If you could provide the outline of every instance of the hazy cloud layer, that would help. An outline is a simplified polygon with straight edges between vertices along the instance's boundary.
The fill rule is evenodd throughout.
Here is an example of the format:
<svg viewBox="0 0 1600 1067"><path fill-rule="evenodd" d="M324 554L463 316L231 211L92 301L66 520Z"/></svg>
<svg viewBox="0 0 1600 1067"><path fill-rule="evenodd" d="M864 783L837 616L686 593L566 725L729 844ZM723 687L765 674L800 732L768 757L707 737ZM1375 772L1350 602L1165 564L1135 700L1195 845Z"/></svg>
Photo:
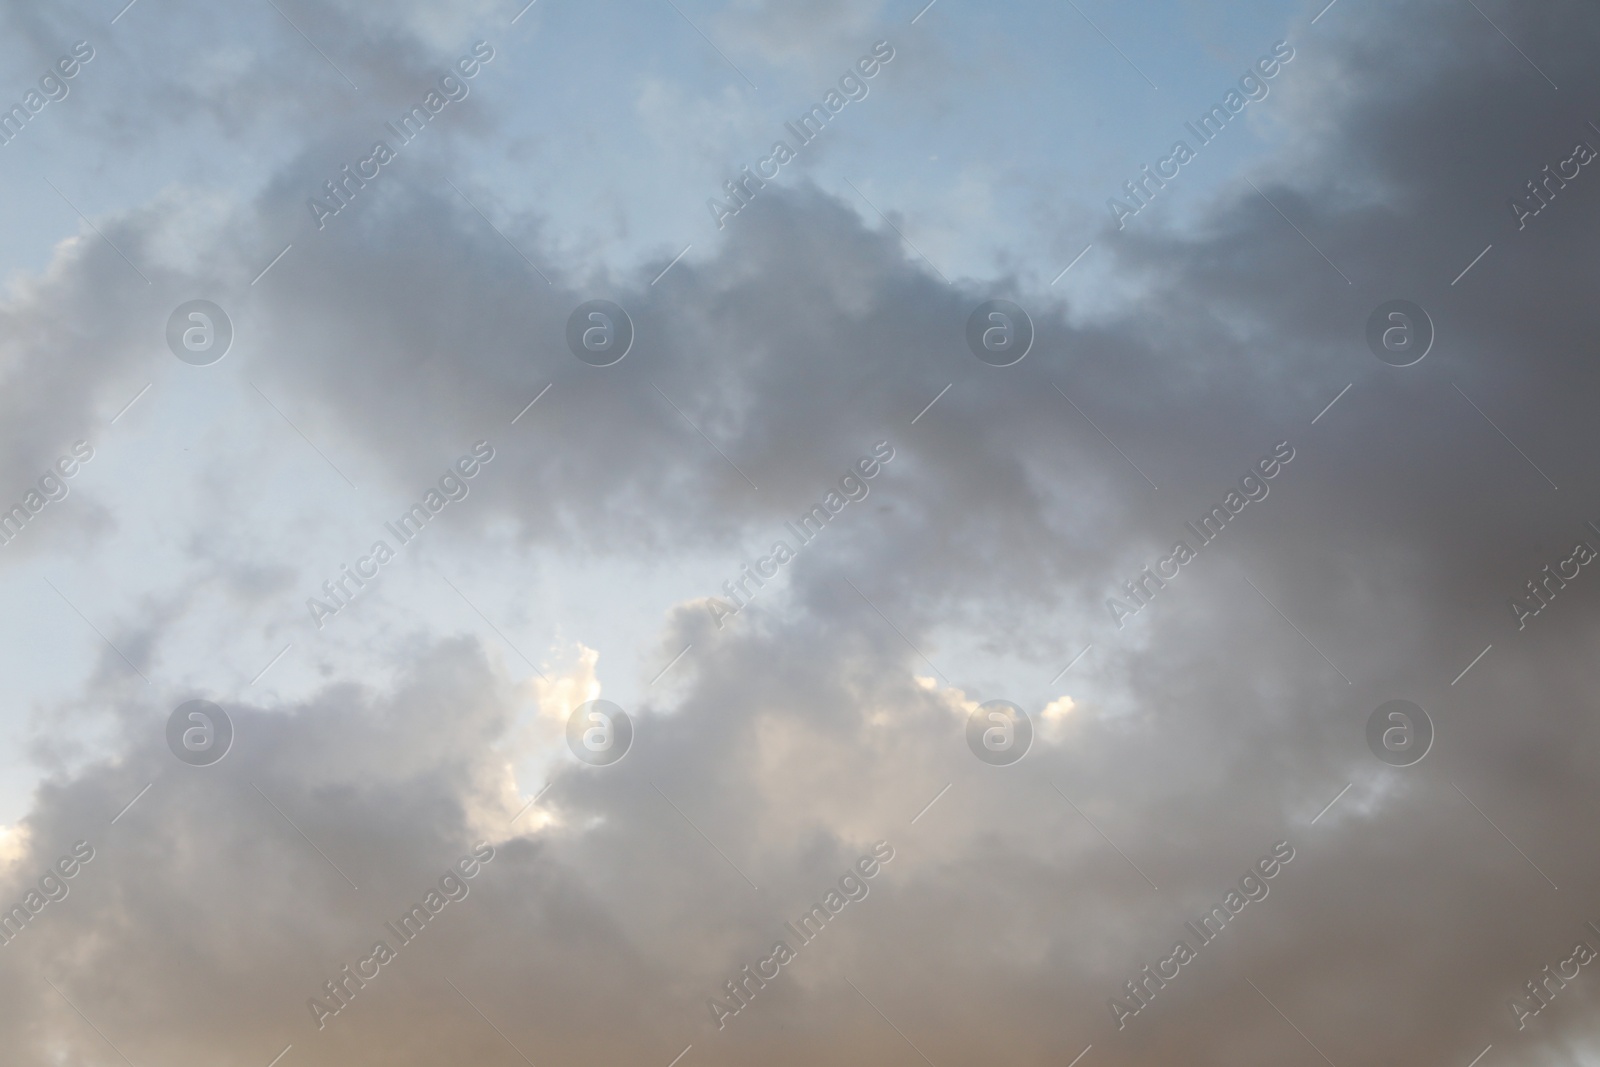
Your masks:
<svg viewBox="0 0 1600 1067"><path fill-rule="evenodd" d="M810 175L771 181L726 228L629 261L568 258L560 210L528 210L503 160L529 55L554 49L547 28L499 47L473 86L319 228L306 204L451 62L517 11L412 3L386 21L352 4L283 6L360 85L360 106L314 110L248 182L162 180L159 193L62 229L47 271L20 272L1 311L0 480L9 507L79 438L96 457L0 551L19 649L42 629L53 650L17 676L10 729L33 791L0 844L0 897L29 916L0 951L0 1013L19 1063L419 1064L461 1059L546 1064L1073 1063L1417 1063L1582 1062L1595 1053L1593 977L1574 944L1599 945L1600 870L1585 844L1595 803L1592 643L1600 634L1578 541L1600 546L1600 493L1592 463L1592 166L1529 189L1600 136L1592 10L1424 2L1378 12L1348 0L1322 12L1262 12L1234 51L1292 40L1297 55L1273 86L1270 149L1231 157L1219 142L1120 229L1097 204L1134 171L1120 162L1034 229L1067 257L1000 277L932 265L908 239L927 202L847 199ZM959 53L933 12L737 3L664 14L797 79L840 68L877 39ZM183 69L123 80L155 136L301 106L311 78L348 90L314 52L279 70L277 37L223 86ZM228 310L235 347L209 368L174 360L163 333L172 307L203 296ZM625 701L634 740L621 763L590 767L568 752L568 714L595 696ZM1016 366L990 367L967 349L968 315L994 297L1026 307L1036 339ZM568 316L594 298L625 307L636 335L621 363L591 367L567 349ZM1395 368L1367 349L1368 316L1395 298L1426 308L1435 336L1425 359ZM989 766L968 749L969 715L994 698L1020 704L1037 735L1021 763ZM1424 761L1390 767L1368 749L1368 716L1397 698L1425 708L1435 735ZM224 760L191 767L168 746L168 715L194 697L218 702L234 728ZM494 459L404 548L388 527L479 440ZM305 604L378 538L401 551L323 628ZM893 454L809 544L791 530L881 443ZM18 8L6 23L48 51L68 23ZM718 99L697 56L663 99ZM736 583L781 540L794 552L763 585ZM812 941L790 928L833 891L838 905ZM387 928L438 890L414 941ZM610 146L569 162L605 189ZM198 15L248 39L259 13ZM1194 558L1129 592L1184 540ZM1218 904L1233 915L1213 940L1192 930ZM1220 506L1229 521L1208 544L1191 528ZM665 181L690 209L717 189ZM1015 101L1056 126L1049 101Z"/></svg>

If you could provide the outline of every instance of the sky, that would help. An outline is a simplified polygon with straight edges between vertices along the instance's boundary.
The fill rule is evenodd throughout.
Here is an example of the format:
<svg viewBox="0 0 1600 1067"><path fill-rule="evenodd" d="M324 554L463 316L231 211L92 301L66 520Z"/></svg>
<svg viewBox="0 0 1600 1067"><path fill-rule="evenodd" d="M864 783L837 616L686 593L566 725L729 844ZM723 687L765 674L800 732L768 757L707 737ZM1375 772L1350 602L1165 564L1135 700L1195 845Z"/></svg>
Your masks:
<svg viewBox="0 0 1600 1067"><path fill-rule="evenodd" d="M353 1067L420 1064L869 1065L1593 1064L1600 1061L1600 861L1591 856L1600 526L1594 362L1600 16L1580 2L1063 3L468 0L0 3L0 936L0 1012L10 1062L68 1067Z"/></svg>

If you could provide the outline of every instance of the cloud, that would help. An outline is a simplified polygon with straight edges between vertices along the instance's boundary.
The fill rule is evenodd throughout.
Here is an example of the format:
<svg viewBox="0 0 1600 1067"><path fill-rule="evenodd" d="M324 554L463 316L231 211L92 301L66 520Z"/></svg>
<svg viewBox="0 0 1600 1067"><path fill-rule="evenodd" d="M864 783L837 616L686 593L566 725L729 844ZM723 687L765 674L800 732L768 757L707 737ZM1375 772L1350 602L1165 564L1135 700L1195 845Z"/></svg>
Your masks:
<svg viewBox="0 0 1600 1067"><path fill-rule="evenodd" d="M880 24L883 6L880 2L849 3L844 0L808 0L802 3L779 4L761 0L742 0L721 11L716 23L736 48L752 50L775 66L796 68L825 78L832 68L850 62L855 53L862 50Z"/></svg>
<svg viewBox="0 0 1600 1067"><path fill-rule="evenodd" d="M601 769L566 758L555 728L621 655L580 635L540 634L551 678L532 680L423 612L372 644L384 671L343 670L307 696L227 698L236 748L209 769L178 764L162 740L175 684L132 695L103 672L58 714L103 724L98 745L40 747L52 771L10 836L0 900L13 900L79 838L98 854L10 946L0 1013L24 1062L103 1058L109 1042L135 1062L264 1064L287 1044L296 1063L408 1063L520 1053L537 1063L687 1062L886 1062L1035 1061L1236 1063L1247 1058L1469 1062L1486 1044L1536 1062L1593 1048L1585 973L1521 1032L1505 1005L1585 933L1599 870L1583 848L1592 801L1588 575L1568 581L1524 631L1506 607L1600 517L1587 456L1592 435L1587 170L1520 232L1504 202L1579 136L1594 89L1583 8L1486 12L1537 68L1471 8L1429 3L1381 13L1334 7L1278 89L1296 138L1238 183L1222 182L1194 228L1165 230L1156 215L1094 241L1129 298L1095 314L1009 278L942 281L897 236L811 186L766 190L708 258L590 278L563 264L537 215L485 221L420 166L374 190L257 285L231 238L189 249L194 268L155 253L186 227L153 208L115 218L105 236L154 273L155 296L109 247L81 238L8 303L6 374L32 397L5 401L19 478L49 460L59 425L92 423L137 389L171 296L207 279L237 316L247 380L289 405L297 434L351 463L370 505L405 498L475 439L498 450L432 561L490 558L524 604L555 595L564 566L615 575L640 558L670 577L707 559L748 562L880 439L897 457L786 571L785 586L718 629L702 592L664 603L614 577L583 593L648 619L663 662L687 648L665 683L640 686L629 758ZM305 1003L480 838L498 850L460 900L319 1031ZM721 1030L705 1004L878 840L897 853L860 901ZM1280 840L1297 858L1122 1030L1107 1005ZM1281 441L1296 451L1272 484L1121 628L1104 607ZM1045 743L1006 769L974 761L961 736L969 709L1000 696L1035 710ZM1437 727L1436 751L1411 769L1379 764L1362 736L1371 709L1397 696L1424 704ZM1038 339L1016 368L990 368L965 349L966 316L997 294L1028 307ZM1416 368L1380 364L1362 339L1371 309L1398 296L1429 308L1439 340ZM637 340L621 364L595 369L564 349L567 316L599 296L627 308ZM287 584L275 562L211 552L197 562L245 603ZM308 151L239 208L239 232L261 232L314 168ZM138 662L169 654L192 601L174 591L151 603ZM295 546L305 503L282 488L246 508L270 543ZM809 46L765 20L772 62L802 62ZM535 811L513 822L537 778L552 784Z"/></svg>

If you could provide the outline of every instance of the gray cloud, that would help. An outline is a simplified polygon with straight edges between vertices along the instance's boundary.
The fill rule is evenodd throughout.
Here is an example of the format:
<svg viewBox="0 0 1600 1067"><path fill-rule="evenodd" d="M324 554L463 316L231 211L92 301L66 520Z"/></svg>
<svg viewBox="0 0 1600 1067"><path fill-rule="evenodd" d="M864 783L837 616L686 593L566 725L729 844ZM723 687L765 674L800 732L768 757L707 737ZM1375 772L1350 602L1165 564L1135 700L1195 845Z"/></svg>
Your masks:
<svg viewBox="0 0 1600 1067"><path fill-rule="evenodd" d="M513 751L527 695L472 643L416 634L387 686L339 679L305 701L231 701L237 750L204 771L179 765L162 745L166 704L99 684L68 712L110 708L113 759L63 762L38 792L4 900L81 836L98 856L10 947L3 1005L26 1061L110 1056L46 977L134 1062L235 1062L386 1063L525 1054L535 1063L683 1062L914 1062L1065 1061L1235 1063L1244 1059L1468 1062L1481 1051L1552 1063L1590 1048L1587 972L1519 1033L1505 1002L1585 933L1599 873L1582 846L1592 794L1586 656L1595 630L1582 575L1521 632L1506 604L1600 518L1588 463L1587 170L1521 233L1504 201L1585 134L1591 14L1488 12L1561 87L1557 93L1471 7L1429 3L1381 13L1333 8L1280 91L1299 135L1243 182L1221 188L1197 231L1175 235L1152 219L1094 239L1137 300L1098 315L1011 282L947 284L818 190L767 190L709 260L580 281L547 251L539 218L514 218L499 237L425 167L393 176L252 291L241 253L213 253L252 344L238 356L255 382L291 403L303 431L403 497L478 436L501 450L462 539L509 520L522 556L599 561L739 552L809 506L854 456L887 439L897 459L747 615L719 631L702 603L678 604L657 634L666 652L694 644L668 689L636 706L636 750L611 769L555 761L538 829L507 828L520 803L506 764L550 754ZM19 473L49 461L51 426L92 416L139 385L128 347L164 314L112 251L85 242L13 309L14 373L43 400L13 403ZM304 1003L480 836L499 850L460 901L319 1032ZM704 1005L878 839L897 854L856 902L720 1032ZM1121 631L1103 605L1280 440L1297 450L1265 500L1251 504ZM1120 1032L1106 1005L1280 839L1297 858ZM971 703L1005 695L1036 709L1069 692L1077 706L1012 769L981 765L961 741ZM1016 368L991 369L964 349L965 316L994 294L1030 307L1039 340ZM1404 771L1375 761L1361 735L1371 709L1396 696L1422 703L1439 729L1434 753ZM623 363L596 370L564 351L566 315L598 295L627 307L639 336ZM1388 368L1364 348L1367 314L1395 296L1429 308L1439 341L1416 368ZM273 565L203 562L251 597L276 588ZM137 215L107 233L136 259L162 223ZM257 205L271 219L300 179L279 175ZM156 650L179 607L151 611ZM1059 684L1045 681L1089 643L1095 649ZM309 151L284 174L317 173Z"/></svg>

